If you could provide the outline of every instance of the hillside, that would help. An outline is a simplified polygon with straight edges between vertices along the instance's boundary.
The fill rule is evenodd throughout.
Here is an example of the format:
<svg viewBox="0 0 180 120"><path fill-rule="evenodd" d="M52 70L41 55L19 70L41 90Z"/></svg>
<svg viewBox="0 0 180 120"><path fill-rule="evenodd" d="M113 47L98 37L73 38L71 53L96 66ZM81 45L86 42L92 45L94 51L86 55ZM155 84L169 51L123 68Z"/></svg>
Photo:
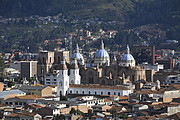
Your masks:
<svg viewBox="0 0 180 120"><path fill-rule="evenodd" d="M165 0L28 0L30 1L24 0L12 0L14 1L6 0L1 0L0 3L0 15L2 16L13 17L18 17L34 15L38 15L42 16L53 15L60 13L73 17L84 18L93 18L91 17L97 18L95 17L100 18L108 20L110 19L113 20L117 20L121 21L126 22L131 25L149 24L152 23L165 23L172 24L176 23L179 19L180 5L180 1L178 0L171 0L173 1Z"/></svg>
<svg viewBox="0 0 180 120"><path fill-rule="evenodd" d="M116 43L121 44L133 44L139 42L140 39L135 36L140 31L144 34L141 30L141 26L154 26L149 33L145 35L141 41L148 39L148 35L156 36L157 28L161 34L161 30L165 35L159 42L154 41L149 45L156 45L167 39L174 39L180 41L180 0L120 0L28 0L0 0L0 16L3 16L3 18L23 18L25 22L23 20L18 23L13 22L0 24L0 36L5 36L6 39L0 38L0 43L1 49L0 51L4 51L4 49L21 47L25 49L28 45L36 48L31 48L36 51L38 46L42 42L47 39L53 39L58 38L63 35L69 32L72 32L78 29L84 28L86 24L85 20L92 19L97 19L102 23L100 24L91 25L90 29L95 30L102 28L106 30L112 29L120 31L115 39ZM61 20L56 23L51 23L47 25L38 21L32 19L27 22L24 18L32 15L45 16L53 16L60 15ZM52 28L51 24L55 27L59 26L58 29ZM116 25L108 24L114 22L115 20ZM129 30L135 32L128 33ZM75 19L77 23L73 23ZM162 45L157 47L163 47Z"/></svg>

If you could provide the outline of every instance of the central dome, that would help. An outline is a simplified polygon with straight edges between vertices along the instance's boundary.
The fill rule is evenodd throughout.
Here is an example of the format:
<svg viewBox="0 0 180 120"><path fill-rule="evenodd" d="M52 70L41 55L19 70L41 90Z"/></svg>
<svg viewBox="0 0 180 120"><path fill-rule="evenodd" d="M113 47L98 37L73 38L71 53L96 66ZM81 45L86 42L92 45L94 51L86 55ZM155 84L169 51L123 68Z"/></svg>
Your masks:
<svg viewBox="0 0 180 120"><path fill-rule="evenodd" d="M105 49L100 49L96 52L95 57L100 58L105 58L109 57L109 55Z"/></svg>
<svg viewBox="0 0 180 120"><path fill-rule="evenodd" d="M125 67L131 66L135 66L135 61L134 57L130 54L130 50L128 45L127 44L127 49L126 53L122 56L120 64L122 66L127 66Z"/></svg>
<svg viewBox="0 0 180 120"><path fill-rule="evenodd" d="M79 53L75 52L77 53L73 53L71 58L74 58L72 59L76 58L78 60L83 59L83 56Z"/></svg>
<svg viewBox="0 0 180 120"><path fill-rule="evenodd" d="M124 54L121 59L123 61L129 61L134 60L134 57L130 54Z"/></svg>
<svg viewBox="0 0 180 120"><path fill-rule="evenodd" d="M102 40L101 42L101 49L98 50L95 55L95 59L94 64L96 65L98 65L103 66L101 65L106 64L108 67L110 64L110 58L108 53L104 48L104 44Z"/></svg>

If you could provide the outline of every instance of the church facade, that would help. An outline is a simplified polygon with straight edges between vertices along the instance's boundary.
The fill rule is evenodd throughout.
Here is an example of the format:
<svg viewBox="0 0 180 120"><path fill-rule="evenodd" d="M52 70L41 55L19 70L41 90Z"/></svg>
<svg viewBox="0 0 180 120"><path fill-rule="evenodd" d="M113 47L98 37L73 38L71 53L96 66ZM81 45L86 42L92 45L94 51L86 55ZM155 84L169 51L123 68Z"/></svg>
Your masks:
<svg viewBox="0 0 180 120"><path fill-rule="evenodd" d="M126 93L129 89L124 88L122 85L129 84L129 83L134 84L139 81L146 81L146 71L144 68L135 65L135 61L134 57L130 54L130 50L128 45L126 51L126 52L122 57L120 61L116 61L118 60L114 59L111 65L110 62L110 57L108 53L105 49L103 41L101 41L101 47L96 53L94 57L94 62L89 66L91 67L87 67L84 59L82 54L80 53L79 52L79 48L77 44L75 52L72 55L70 59L67 53L67 56L56 56L57 54L50 53L46 53L46 56L42 55L39 55L38 68L39 66L39 76L43 76L43 81L45 85L57 85L58 87L58 92L57 90L58 95L63 94L61 95L65 95L68 93L89 94L87 93L94 94L101 94L103 90L95 88L93 88L97 85L101 85L101 88L105 88L108 92L102 94L108 94L112 95L113 93L116 94L122 95L122 93L118 93L117 91L113 91L115 86L122 86L120 87L116 89L119 90L127 90ZM90 90L89 92L87 88L84 88L82 84L86 85L91 86L92 89L88 89ZM42 71L42 67L46 67L46 70ZM98 89L94 92L93 89ZM105 87L105 86L109 86L110 87Z"/></svg>

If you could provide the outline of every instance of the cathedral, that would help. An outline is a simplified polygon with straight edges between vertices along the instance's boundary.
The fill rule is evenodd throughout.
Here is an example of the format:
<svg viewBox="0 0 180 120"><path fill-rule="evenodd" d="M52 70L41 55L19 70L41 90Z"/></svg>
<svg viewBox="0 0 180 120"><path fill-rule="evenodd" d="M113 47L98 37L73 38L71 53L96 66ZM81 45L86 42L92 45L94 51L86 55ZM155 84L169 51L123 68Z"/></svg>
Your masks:
<svg viewBox="0 0 180 120"><path fill-rule="evenodd" d="M110 57L108 53L104 48L103 40L101 44L101 49L98 50L95 55L94 64L90 66L92 67L87 67L85 66L80 69L80 74L82 78L81 81L82 84L94 84L113 85L120 85L124 84L128 82L134 82L140 80L146 80L146 78L145 69L141 68L140 66L136 66L134 57L130 54L130 50L128 45L127 48L126 52L122 57L120 61L116 61L116 58L110 65Z"/></svg>
<svg viewBox="0 0 180 120"><path fill-rule="evenodd" d="M146 81L146 73L144 68L135 65L135 61L134 57L130 54L130 50L129 46L127 46L126 51L123 55L120 61L117 61L115 57L114 58L113 62L110 62L110 57L108 53L105 49L103 41L101 41L101 45L99 50L95 53L93 63L89 66L86 65L83 55L79 52L79 47L80 46L76 45L76 49L70 58L68 51L52 52L40 52L38 63L38 66L39 78L43 78L42 79L45 85L58 85L58 94L66 95L68 93L84 93L88 94L93 92L91 91L90 91L82 89L83 85L87 85L92 87L93 89L91 90L96 89L94 87L98 85L105 89L109 89L111 88L111 91L104 93L103 94L121 94L115 92L117 91L113 91L115 86L119 86L118 90L126 90L126 88L122 86L122 85L130 83L134 84L138 81L142 80ZM96 90L98 91L93 91L94 94L102 94L102 91L100 90ZM75 91L73 88L74 86L76 89ZM110 88L106 88L107 86L110 87ZM69 89L73 89L73 91L71 90Z"/></svg>

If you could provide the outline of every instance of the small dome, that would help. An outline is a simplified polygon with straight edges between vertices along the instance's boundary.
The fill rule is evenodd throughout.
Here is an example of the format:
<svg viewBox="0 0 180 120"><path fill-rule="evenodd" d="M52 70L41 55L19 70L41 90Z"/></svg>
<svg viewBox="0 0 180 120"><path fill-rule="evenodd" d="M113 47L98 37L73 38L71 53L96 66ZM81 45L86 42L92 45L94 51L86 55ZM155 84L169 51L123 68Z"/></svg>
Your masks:
<svg viewBox="0 0 180 120"><path fill-rule="evenodd" d="M97 51L95 55L96 58L107 58L108 57L109 59L109 55L105 49L101 49Z"/></svg>
<svg viewBox="0 0 180 120"><path fill-rule="evenodd" d="M72 54L71 58L74 59L80 60L85 59L83 57L79 52L79 47L77 43L76 46L76 52Z"/></svg>
<svg viewBox="0 0 180 120"><path fill-rule="evenodd" d="M74 53L73 53L71 57L73 60L74 58L78 60L84 59L82 55L78 52Z"/></svg>
<svg viewBox="0 0 180 120"><path fill-rule="evenodd" d="M129 61L133 60L134 62L134 57L130 54L124 54L121 59L123 61Z"/></svg>
<svg viewBox="0 0 180 120"><path fill-rule="evenodd" d="M121 59L123 61L134 61L134 57L130 54L130 50L128 44L126 50L127 48L127 50L126 54L123 55Z"/></svg>

